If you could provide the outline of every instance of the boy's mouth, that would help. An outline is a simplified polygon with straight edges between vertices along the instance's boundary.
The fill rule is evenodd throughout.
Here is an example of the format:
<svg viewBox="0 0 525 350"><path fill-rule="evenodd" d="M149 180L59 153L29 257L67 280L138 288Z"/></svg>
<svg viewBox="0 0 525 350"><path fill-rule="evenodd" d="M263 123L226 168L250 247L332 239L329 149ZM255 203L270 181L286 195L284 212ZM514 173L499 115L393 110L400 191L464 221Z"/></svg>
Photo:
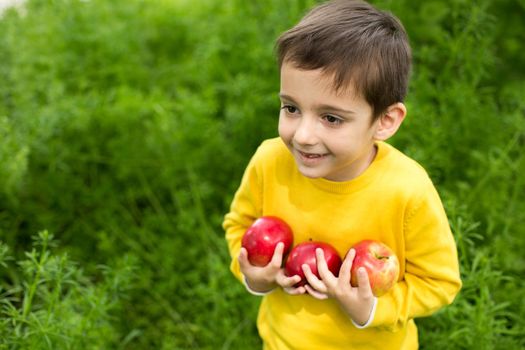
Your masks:
<svg viewBox="0 0 525 350"><path fill-rule="evenodd" d="M311 159L319 158L323 156L322 154L310 153L308 153L300 151L298 152L304 157Z"/></svg>
<svg viewBox="0 0 525 350"><path fill-rule="evenodd" d="M304 152L299 150L297 150L298 153L303 161L308 162L314 162L322 159L326 157L327 154L313 153Z"/></svg>

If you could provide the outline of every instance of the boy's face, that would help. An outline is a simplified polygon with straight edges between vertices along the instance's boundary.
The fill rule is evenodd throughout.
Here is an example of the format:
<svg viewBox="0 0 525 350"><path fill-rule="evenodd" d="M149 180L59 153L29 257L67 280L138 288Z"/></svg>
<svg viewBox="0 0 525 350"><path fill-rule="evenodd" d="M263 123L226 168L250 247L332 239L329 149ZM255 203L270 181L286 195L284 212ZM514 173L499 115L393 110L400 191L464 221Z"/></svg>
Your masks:
<svg viewBox="0 0 525 350"><path fill-rule="evenodd" d="M279 119L279 135L292 153L298 166L299 171L305 176L311 178L323 178L333 181L344 181L352 179L361 174L371 163L375 155L374 138L377 129L378 119L372 123L372 108L363 97L354 94L352 89L337 93L334 91L332 78L323 74L321 70L302 70L297 68L289 62L284 62L281 69L281 107Z"/></svg>

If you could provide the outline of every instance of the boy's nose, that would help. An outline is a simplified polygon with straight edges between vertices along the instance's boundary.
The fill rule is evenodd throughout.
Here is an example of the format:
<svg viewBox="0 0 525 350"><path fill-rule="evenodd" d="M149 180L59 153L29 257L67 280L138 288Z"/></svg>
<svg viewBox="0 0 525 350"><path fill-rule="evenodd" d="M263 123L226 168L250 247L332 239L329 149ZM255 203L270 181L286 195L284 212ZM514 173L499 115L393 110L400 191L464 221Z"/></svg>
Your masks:
<svg viewBox="0 0 525 350"><path fill-rule="evenodd" d="M313 145L317 143L316 128L316 124L314 119L303 116L303 117L298 125L294 135L294 140L297 144L305 146L306 145Z"/></svg>

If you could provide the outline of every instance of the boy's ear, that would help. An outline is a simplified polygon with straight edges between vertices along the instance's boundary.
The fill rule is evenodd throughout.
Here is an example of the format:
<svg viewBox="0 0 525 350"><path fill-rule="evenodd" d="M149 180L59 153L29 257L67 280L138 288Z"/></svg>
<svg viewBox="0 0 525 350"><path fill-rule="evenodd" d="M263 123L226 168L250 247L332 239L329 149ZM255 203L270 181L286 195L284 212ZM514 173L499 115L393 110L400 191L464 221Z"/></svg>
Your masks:
<svg viewBox="0 0 525 350"><path fill-rule="evenodd" d="M377 125L376 130L374 134L374 138L379 141L383 141L389 138L395 134L403 121L405 117L407 112L406 108L404 104L399 102L388 107L386 111L381 115L377 121Z"/></svg>

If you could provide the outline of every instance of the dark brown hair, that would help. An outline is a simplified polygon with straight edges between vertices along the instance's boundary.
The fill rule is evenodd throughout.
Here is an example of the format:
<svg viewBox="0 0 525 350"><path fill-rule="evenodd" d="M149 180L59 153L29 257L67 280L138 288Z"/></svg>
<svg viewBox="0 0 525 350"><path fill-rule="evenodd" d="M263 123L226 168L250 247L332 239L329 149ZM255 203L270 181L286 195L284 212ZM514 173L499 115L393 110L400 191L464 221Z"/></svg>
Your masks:
<svg viewBox="0 0 525 350"><path fill-rule="evenodd" d="M390 13L382 11L363 1L347 0L337 0L322 4L312 9L299 23L279 37L276 44L277 54L280 68L284 62L292 63L295 67L306 70L323 69L325 73L334 76L334 89L339 92L352 85L358 94L362 95L372 107L374 120L380 116L392 103L403 102L407 92L411 65L411 52L406 32L398 19Z"/></svg>

